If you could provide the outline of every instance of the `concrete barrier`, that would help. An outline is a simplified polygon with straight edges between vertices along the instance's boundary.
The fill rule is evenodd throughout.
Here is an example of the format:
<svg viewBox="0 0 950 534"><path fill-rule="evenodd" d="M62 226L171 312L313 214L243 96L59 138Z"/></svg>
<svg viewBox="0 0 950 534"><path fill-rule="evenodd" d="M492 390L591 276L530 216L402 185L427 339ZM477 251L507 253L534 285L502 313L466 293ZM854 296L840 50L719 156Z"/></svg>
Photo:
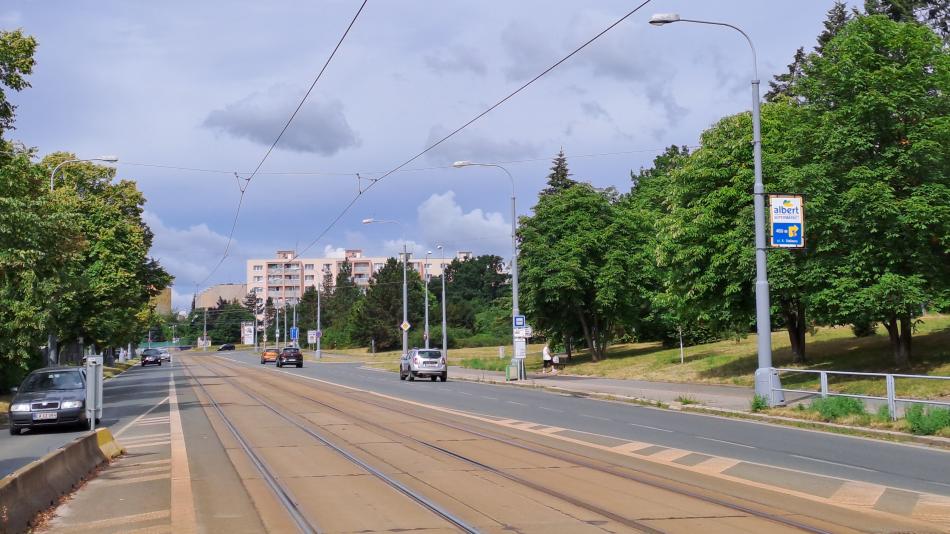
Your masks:
<svg viewBox="0 0 950 534"><path fill-rule="evenodd" d="M60 497L69 493L79 486L98 466L124 452L107 428L100 428L94 432L77 438L68 444L21 468L0 480L0 534L14 534L28 531L38 513L55 505Z"/></svg>

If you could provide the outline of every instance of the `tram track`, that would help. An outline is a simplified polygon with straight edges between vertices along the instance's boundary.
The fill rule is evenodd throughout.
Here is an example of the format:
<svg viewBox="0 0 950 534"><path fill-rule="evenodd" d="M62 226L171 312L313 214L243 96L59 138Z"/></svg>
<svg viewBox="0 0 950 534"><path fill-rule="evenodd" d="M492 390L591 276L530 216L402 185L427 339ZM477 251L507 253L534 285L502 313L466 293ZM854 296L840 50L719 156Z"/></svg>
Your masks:
<svg viewBox="0 0 950 534"><path fill-rule="evenodd" d="M216 412L248 457L267 483L280 503L288 513L300 531L308 534L322 532L314 522L305 515L289 490L280 482L279 477L253 449L246 438L237 428L211 393L192 371L192 365L185 363L184 368L193 381L202 391ZM389 486L437 516L451 524L463 532L474 533L479 532L465 522L422 495L368 464L344 449L272 407L268 402L244 388L235 385L229 377L217 374L215 377L229 383L237 389L255 400L278 416L295 426Z"/></svg>
<svg viewBox="0 0 950 534"><path fill-rule="evenodd" d="M823 533L828 531L782 516L765 512L746 506L660 482L631 472L631 468L617 468L603 465L599 462L589 458L582 458L554 449L532 445L420 414L372 400L357 397L346 392L333 391L332 394L356 403L361 403L390 411L395 411L405 416L439 425L480 438L560 460L566 463L585 468L604 474L615 476L633 483L640 484L723 508L733 512L804 532ZM640 521L625 517L597 505L553 489L422 439L378 423L349 411L345 411L313 396L281 389L281 393L307 400L361 424L411 442L464 462L472 466L584 509L633 529L645 532L664 532ZM241 368L221 364L225 369L232 370ZM269 379L268 385L280 385ZM252 398L257 396L246 391ZM264 400L257 397L259 403Z"/></svg>

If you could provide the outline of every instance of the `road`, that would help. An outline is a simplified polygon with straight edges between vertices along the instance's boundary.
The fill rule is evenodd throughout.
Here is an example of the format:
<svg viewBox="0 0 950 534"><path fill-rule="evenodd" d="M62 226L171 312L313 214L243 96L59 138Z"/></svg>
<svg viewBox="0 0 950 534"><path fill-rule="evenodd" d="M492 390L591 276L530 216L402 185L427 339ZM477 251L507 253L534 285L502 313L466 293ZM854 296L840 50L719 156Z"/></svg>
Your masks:
<svg viewBox="0 0 950 534"><path fill-rule="evenodd" d="M103 383L103 413L100 424L115 429L121 428L151 408L168 394L167 387L156 382L156 377L161 376L167 382L170 371L169 364L165 362L163 366L136 367ZM87 430L73 428L54 428L25 432L19 436L10 435L4 428L0 436L0 477L5 476L26 464L66 444Z"/></svg>
<svg viewBox="0 0 950 534"><path fill-rule="evenodd" d="M130 453L83 488L57 512L48 531L117 532L133 528L159 532L216 531L240 532L279 531L369 532L414 529L442 531L687 532L701 528L713 532L853 531L934 532L950 529L950 456L942 451L554 394L542 391L467 382L400 382L396 375L348 364L308 363L303 369L261 366L253 353L190 354L179 358L174 369L130 369L129 380L153 390L153 397L173 399L125 429ZM115 507L115 501L131 495L158 495L162 498Z"/></svg>

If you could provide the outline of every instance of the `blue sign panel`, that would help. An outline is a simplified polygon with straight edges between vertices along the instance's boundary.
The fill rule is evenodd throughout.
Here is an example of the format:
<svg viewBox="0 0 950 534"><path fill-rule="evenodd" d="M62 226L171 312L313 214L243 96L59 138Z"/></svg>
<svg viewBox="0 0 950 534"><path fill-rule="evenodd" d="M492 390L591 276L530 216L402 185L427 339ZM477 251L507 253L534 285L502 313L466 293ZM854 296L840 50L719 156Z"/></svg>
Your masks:
<svg viewBox="0 0 950 534"><path fill-rule="evenodd" d="M513 317L513 327L516 328L524 328L526 324L525 318L526 317L522 315L518 315Z"/></svg>
<svg viewBox="0 0 950 534"><path fill-rule="evenodd" d="M295 341L298 339L299 330L298 327L291 327L289 331L291 339Z"/></svg>
<svg viewBox="0 0 950 534"><path fill-rule="evenodd" d="M798 195L777 195L770 195L770 206L769 210L771 235L770 246L784 248L801 248L805 247L804 228L804 205L802 197Z"/></svg>
<svg viewBox="0 0 950 534"><path fill-rule="evenodd" d="M772 240L773 246L780 247L803 247L803 235L801 229L801 225L797 223L773 223L772 232Z"/></svg>

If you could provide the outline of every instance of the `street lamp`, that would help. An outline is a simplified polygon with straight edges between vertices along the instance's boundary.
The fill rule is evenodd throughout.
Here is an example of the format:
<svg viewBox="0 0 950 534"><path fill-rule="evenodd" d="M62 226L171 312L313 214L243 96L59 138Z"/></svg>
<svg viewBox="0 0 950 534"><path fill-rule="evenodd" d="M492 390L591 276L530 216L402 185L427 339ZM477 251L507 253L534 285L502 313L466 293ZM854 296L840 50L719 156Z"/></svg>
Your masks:
<svg viewBox="0 0 950 534"><path fill-rule="evenodd" d="M512 325L514 326L514 318L519 315L519 296L518 273L518 255L516 231L516 202L515 185L513 177L509 171L504 167L498 164L490 163L480 163L462 160L454 162L452 166L456 168L460 168L472 166L487 167L494 167L502 170L509 178L511 185L511 231L512 253L511 267L512 285ZM513 357L519 362L519 379L526 379L523 359L517 358L517 343L513 330L512 334L513 348Z"/></svg>
<svg viewBox="0 0 950 534"><path fill-rule="evenodd" d="M423 265L423 277L425 284L425 305L424 326L425 348L429 350L429 322L428 287L429 277L428 272L429 258L433 251L429 250L425 256L425 261Z"/></svg>
<svg viewBox="0 0 950 534"><path fill-rule="evenodd" d="M406 244L404 241L403 262L403 286L402 290L403 296L403 325L408 324L408 302L407 279L407 266L409 255ZM402 331L402 355L408 354L408 330L401 325L399 326ZM372 218L366 218L362 220L362 224L380 224L384 223L402 225L398 221L392 220L380 220Z"/></svg>
<svg viewBox="0 0 950 534"><path fill-rule="evenodd" d="M114 155L105 155L94 158L80 159L71 159L62 162L55 167L51 173L50 178L50 192L54 192L54 179L56 174L60 168L67 164L81 162L99 161L103 162L114 163L118 162L118 157Z"/></svg>
<svg viewBox="0 0 950 534"><path fill-rule="evenodd" d="M649 21L650 25L660 26L676 22L686 22L727 27L739 32L747 41L752 52L753 77L751 81L752 89L753 148L754 168L754 220L756 256L756 282L755 286L757 331L758 367L755 374L755 394L768 399L770 405L784 403L784 398L779 391L776 403L773 399L773 391L781 387L778 377L772 370L770 310L766 255L765 216L765 191L762 179L760 115L760 92L755 48L749 36L741 29L731 24L719 22L685 19L674 13L654 14Z"/></svg>
<svg viewBox="0 0 950 534"><path fill-rule="evenodd" d="M442 262L441 263L441 277L442 295L441 300L442 322L442 346L443 358L447 359L447 331L446 308L446 283L445 260L445 252L442 244L437 245L437 249L441 251Z"/></svg>

